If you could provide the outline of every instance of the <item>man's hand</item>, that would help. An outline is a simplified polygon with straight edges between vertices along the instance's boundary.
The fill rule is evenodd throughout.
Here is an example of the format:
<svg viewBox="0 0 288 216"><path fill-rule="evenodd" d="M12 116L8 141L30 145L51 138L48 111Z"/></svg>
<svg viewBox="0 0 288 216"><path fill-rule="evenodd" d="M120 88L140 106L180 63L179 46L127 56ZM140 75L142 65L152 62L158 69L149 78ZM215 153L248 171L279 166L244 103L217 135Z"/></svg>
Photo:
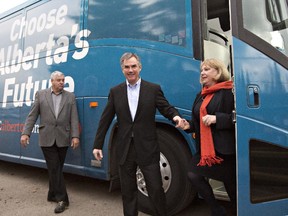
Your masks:
<svg viewBox="0 0 288 216"><path fill-rule="evenodd" d="M103 157L102 150L101 149L93 149L93 154L96 160L100 161L100 159L101 161Z"/></svg>
<svg viewBox="0 0 288 216"><path fill-rule="evenodd" d="M183 119L179 116L175 116L173 119L173 120L176 124L177 125L174 127L178 128L182 128L180 129L184 128L184 125L185 119Z"/></svg>
<svg viewBox="0 0 288 216"><path fill-rule="evenodd" d="M184 130L190 129L190 125L188 121L187 120L183 118L182 120L180 117L180 120L177 120L177 125L174 127L179 128L181 129ZM179 122L181 123L178 123Z"/></svg>
<svg viewBox="0 0 288 216"><path fill-rule="evenodd" d="M73 150L77 148L79 146L80 142L79 138L74 137L73 139L72 137L71 146Z"/></svg>
<svg viewBox="0 0 288 216"><path fill-rule="evenodd" d="M23 147L26 147L29 143L29 141L30 139L28 135L23 134L22 136L21 134L20 142Z"/></svg>

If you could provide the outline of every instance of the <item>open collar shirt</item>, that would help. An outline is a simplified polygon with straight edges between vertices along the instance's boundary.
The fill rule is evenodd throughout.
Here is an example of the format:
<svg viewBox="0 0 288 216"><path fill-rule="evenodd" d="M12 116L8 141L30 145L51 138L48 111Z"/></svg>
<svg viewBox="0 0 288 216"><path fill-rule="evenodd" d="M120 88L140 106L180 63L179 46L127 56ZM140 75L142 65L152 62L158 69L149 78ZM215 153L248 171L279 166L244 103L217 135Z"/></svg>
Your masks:
<svg viewBox="0 0 288 216"><path fill-rule="evenodd" d="M52 86L51 88L51 92L52 98L54 109L55 114L56 118L58 117L59 109L62 98L62 95L63 91L62 91L57 94L53 91Z"/></svg>
<svg viewBox="0 0 288 216"><path fill-rule="evenodd" d="M139 97L141 81L141 77L136 83L137 84L131 85L126 79L127 89L127 94L129 106L130 111L133 122L134 120L137 109Z"/></svg>

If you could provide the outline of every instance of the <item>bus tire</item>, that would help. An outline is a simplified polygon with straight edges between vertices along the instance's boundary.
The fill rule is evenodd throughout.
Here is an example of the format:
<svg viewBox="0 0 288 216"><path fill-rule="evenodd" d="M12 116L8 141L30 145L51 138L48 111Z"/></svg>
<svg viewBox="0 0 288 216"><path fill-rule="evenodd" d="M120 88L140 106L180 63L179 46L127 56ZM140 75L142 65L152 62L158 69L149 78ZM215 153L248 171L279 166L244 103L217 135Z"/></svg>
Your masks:
<svg viewBox="0 0 288 216"><path fill-rule="evenodd" d="M166 195L167 209L167 215L174 215L183 209L196 197L196 193L193 189L187 177L188 164L191 157L189 150L185 143L180 139L168 132L163 129L159 128L157 130L158 141L160 146L160 164L163 186ZM142 174L140 168L137 171L138 197L138 206L140 211L145 213L152 214L151 205L148 198L147 193L145 186L145 180Z"/></svg>

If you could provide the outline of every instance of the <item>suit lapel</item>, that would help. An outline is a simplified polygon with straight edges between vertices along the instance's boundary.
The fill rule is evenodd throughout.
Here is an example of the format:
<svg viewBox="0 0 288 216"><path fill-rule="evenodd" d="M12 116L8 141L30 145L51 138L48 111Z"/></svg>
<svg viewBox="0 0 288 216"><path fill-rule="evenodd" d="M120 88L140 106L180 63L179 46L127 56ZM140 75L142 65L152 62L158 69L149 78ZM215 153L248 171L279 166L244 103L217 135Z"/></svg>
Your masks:
<svg viewBox="0 0 288 216"><path fill-rule="evenodd" d="M55 116L54 108L53 103L52 97L51 88L50 88L46 90L45 95L47 102L51 110L51 111L54 115Z"/></svg>
<svg viewBox="0 0 288 216"><path fill-rule="evenodd" d="M132 117L130 111L128 98L127 91L127 85L125 81L122 86L121 84L121 89L120 89L122 93L123 97L123 98L120 99L122 102L124 106L125 112L127 112L127 114L132 122Z"/></svg>
<svg viewBox="0 0 288 216"><path fill-rule="evenodd" d="M146 92L145 89L147 86L145 81L143 80L141 80L140 89L139 95L137 108L135 116L135 120L139 114L140 113L143 106L142 107L142 103L146 100L142 99L145 98L145 94L144 93Z"/></svg>
<svg viewBox="0 0 288 216"><path fill-rule="evenodd" d="M59 116L63 108L65 103L66 103L67 97L67 93L64 89L62 92L62 96L59 108L58 115Z"/></svg>

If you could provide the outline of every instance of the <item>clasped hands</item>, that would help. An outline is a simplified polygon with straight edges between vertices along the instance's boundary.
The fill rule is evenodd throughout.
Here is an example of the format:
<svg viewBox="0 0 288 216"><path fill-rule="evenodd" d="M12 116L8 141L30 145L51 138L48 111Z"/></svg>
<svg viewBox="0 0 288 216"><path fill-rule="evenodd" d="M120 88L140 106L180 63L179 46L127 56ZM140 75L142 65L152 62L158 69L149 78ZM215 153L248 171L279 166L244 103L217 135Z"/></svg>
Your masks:
<svg viewBox="0 0 288 216"><path fill-rule="evenodd" d="M176 122L176 126L174 127L184 130L190 129L190 125L188 121L186 119L182 118L179 116L175 116L172 120ZM216 122L216 116L214 115L206 115L202 117L202 121L204 125L208 127L212 124L215 124Z"/></svg>
<svg viewBox="0 0 288 216"><path fill-rule="evenodd" d="M173 119L174 122L176 122L176 126L174 127L179 128L181 129L184 130L190 129L190 125L188 121L186 119L182 118L179 116L175 116Z"/></svg>

